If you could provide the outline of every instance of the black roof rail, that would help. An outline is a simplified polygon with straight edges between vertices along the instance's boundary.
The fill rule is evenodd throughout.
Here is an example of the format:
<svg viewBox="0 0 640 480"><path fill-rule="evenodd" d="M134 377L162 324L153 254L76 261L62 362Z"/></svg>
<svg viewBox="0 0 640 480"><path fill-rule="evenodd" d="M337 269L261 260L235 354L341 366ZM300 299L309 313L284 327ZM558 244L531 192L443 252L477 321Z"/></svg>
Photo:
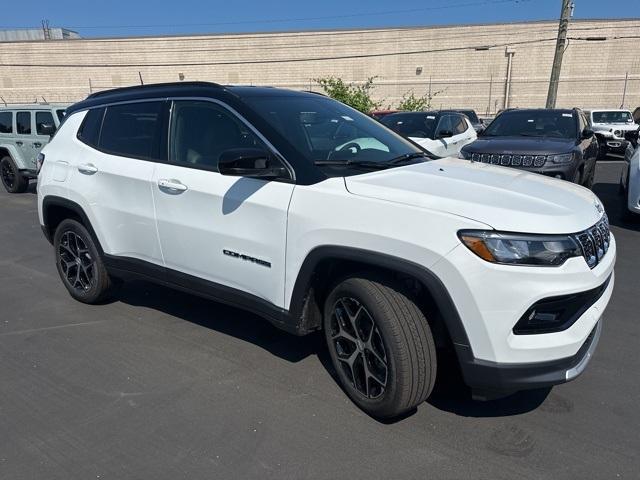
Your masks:
<svg viewBox="0 0 640 480"><path fill-rule="evenodd" d="M129 92L152 88L168 88L181 86L188 87L195 87L200 86L205 87L226 88L223 86L214 82L196 81L182 82L177 82L157 83L141 85L137 85L106 90L101 91L90 94L86 99L91 99L107 95Z"/></svg>
<svg viewBox="0 0 640 480"><path fill-rule="evenodd" d="M308 93L314 94L322 96L327 96L325 93L316 91L308 90L302 90L303 92Z"/></svg>

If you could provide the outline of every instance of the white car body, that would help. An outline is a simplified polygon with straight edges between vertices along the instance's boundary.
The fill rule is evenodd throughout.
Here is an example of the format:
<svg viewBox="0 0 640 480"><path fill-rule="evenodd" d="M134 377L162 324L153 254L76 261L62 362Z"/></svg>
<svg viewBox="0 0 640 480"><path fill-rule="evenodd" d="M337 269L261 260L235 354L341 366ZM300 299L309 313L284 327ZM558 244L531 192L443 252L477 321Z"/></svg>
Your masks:
<svg viewBox="0 0 640 480"><path fill-rule="evenodd" d="M625 156L626 164L622 171L621 179L620 183L625 194L626 206L630 213L640 214L640 147L637 147L633 153Z"/></svg>
<svg viewBox="0 0 640 480"><path fill-rule="evenodd" d="M569 380L583 371L600 333L602 315L613 290L616 243L612 235L608 250L595 268L589 268L583 257L574 257L557 267L492 264L473 254L457 237L461 230L493 230L542 234L572 234L585 231L603 220L603 209L593 192L569 183L508 168L448 158L344 177L336 176L309 185L221 175L217 172L112 155L95 149L78 139L77 133L88 110L72 111L54 139L45 149L46 160L39 175L38 210L41 225L46 231L51 221L47 199L61 199L83 211L105 255L112 260L143 262L150 268L167 269L247 294L281 312L296 312L296 288L306 262L314 253L329 248L378 254L428 270L449 295L459 315L461 332L451 334L456 344L458 334L468 339L455 347L475 369L465 370L465 379L472 385L477 371L501 367L541 368L550 363L572 359L549 383ZM567 329L554 333L515 335L513 325L532 305L542 299L598 289L604 289L598 299ZM469 122L466 134L449 139L454 146L450 156L477 137ZM437 154L437 146L447 142L422 139L427 149ZM515 386L538 385L537 380L526 379ZM491 381L478 379L479 386L492 387ZM588 352L581 350L595 336ZM170 190L177 185L185 186L183 191ZM238 254L251 261L238 261Z"/></svg>
<svg viewBox="0 0 640 480"><path fill-rule="evenodd" d="M602 109L598 110L589 110L589 118L592 130L596 133L609 149L616 150L624 149L626 146L625 133L638 130L639 126L633 122L632 114L629 110L617 109ZM613 121L597 121L599 115L608 115L622 114L628 114L628 121L621 122Z"/></svg>
<svg viewBox="0 0 640 480"><path fill-rule="evenodd" d="M408 137L413 141L423 147L428 151L440 157L457 157L461 148L477 139L477 133L468 119L464 118L464 121L467 125L467 130L462 133L454 135L450 137L436 139L416 137Z"/></svg>

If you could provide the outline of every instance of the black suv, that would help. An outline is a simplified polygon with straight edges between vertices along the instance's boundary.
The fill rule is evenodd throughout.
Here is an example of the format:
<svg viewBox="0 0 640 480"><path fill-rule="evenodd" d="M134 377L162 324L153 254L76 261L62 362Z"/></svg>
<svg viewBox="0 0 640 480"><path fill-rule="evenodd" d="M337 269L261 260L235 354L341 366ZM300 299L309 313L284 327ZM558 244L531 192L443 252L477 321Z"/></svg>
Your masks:
<svg viewBox="0 0 640 480"><path fill-rule="evenodd" d="M598 148L597 140L583 112L578 109L514 109L502 112L496 118L480 135L478 139L461 150L461 157L473 161L513 167L571 181L589 188L593 185Z"/></svg>

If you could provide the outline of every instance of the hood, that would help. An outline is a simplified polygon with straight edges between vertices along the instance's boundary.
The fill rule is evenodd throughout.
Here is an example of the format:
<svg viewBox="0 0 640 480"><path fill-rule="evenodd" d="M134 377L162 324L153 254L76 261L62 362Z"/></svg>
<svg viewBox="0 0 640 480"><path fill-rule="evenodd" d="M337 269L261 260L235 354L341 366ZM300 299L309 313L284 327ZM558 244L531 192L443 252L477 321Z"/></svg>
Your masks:
<svg viewBox="0 0 640 480"><path fill-rule="evenodd" d="M346 189L352 194L444 212L472 219L499 230L526 233L576 233L592 226L602 217L601 203L591 191L571 183L515 169L451 158L445 158L361 175L345 177Z"/></svg>
<svg viewBox="0 0 640 480"><path fill-rule="evenodd" d="M571 139L544 137L480 137L475 141L464 148L465 151L473 153L504 154L535 154L544 155L568 153L573 150L576 146L575 140Z"/></svg>

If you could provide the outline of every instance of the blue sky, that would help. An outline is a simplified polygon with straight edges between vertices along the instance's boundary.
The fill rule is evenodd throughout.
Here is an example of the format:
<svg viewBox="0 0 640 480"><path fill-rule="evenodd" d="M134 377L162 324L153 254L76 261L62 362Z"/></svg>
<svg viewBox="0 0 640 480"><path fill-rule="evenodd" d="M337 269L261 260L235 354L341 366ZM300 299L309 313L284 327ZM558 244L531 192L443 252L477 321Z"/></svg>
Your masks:
<svg viewBox="0 0 640 480"><path fill-rule="evenodd" d="M228 1L183 0L168 2L153 0L112 0L96 2L74 0L44 1L9 2L9 8L3 6L0 21L0 28L37 27L42 19L48 19L51 26L63 26L75 29L84 37L223 32L238 32L346 28L500 22L530 20L555 19L559 15L561 0L409 0L397 2L378 0L355 1L341 0L305 1L295 0L261 1L256 0ZM640 0L575 0L575 19L640 17Z"/></svg>

